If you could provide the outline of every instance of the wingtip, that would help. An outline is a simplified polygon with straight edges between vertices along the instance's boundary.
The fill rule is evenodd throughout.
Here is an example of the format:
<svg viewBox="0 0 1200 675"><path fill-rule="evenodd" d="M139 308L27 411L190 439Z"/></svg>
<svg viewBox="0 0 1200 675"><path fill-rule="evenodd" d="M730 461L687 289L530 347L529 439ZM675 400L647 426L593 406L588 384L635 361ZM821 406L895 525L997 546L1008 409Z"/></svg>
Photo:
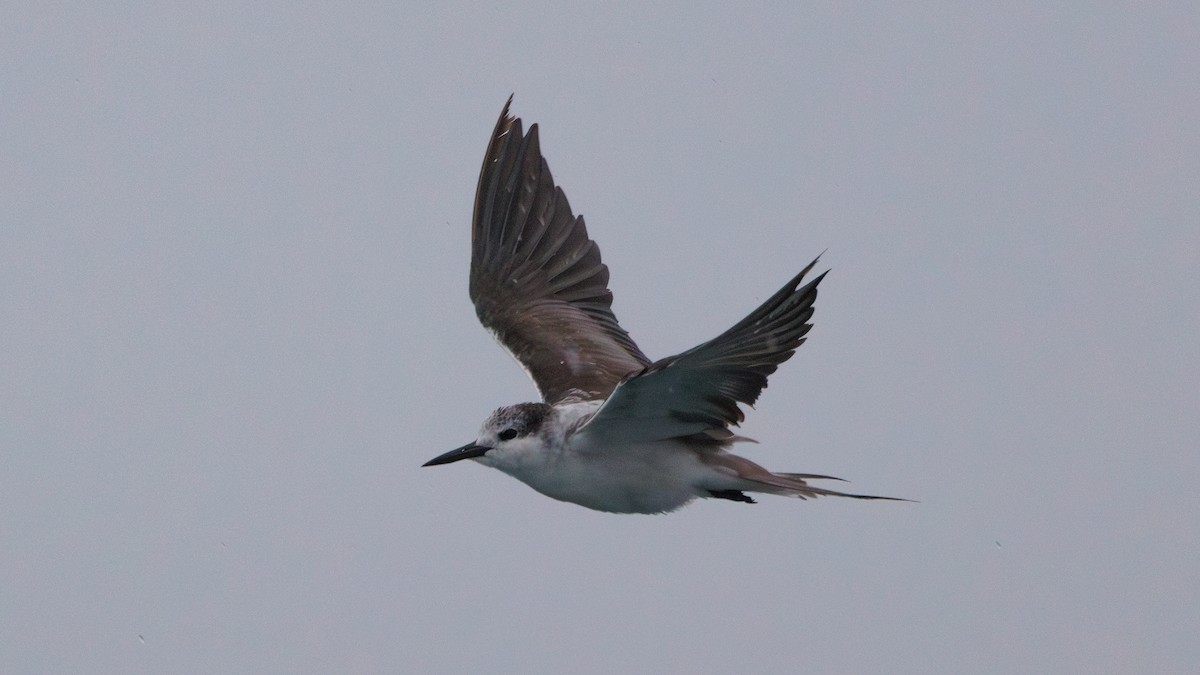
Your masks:
<svg viewBox="0 0 1200 675"><path fill-rule="evenodd" d="M816 256L813 260L805 269L806 272L814 267L828 251L830 249L826 248L821 253ZM823 278L831 269L830 267L820 274L818 278Z"/></svg>
<svg viewBox="0 0 1200 675"><path fill-rule="evenodd" d="M823 251L808 264L797 274L793 278L791 282L792 288L797 288L804 279L813 269L820 260L825 251ZM827 269L809 283L814 286L829 273L830 269Z"/></svg>
<svg viewBox="0 0 1200 675"><path fill-rule="evenodd" d="M510 94L503 107L495 128L493 132L493 138L499 138L507 134L515 125L519 125L521 120L512 114L510 110L513 100L514 94Z"/></svg>

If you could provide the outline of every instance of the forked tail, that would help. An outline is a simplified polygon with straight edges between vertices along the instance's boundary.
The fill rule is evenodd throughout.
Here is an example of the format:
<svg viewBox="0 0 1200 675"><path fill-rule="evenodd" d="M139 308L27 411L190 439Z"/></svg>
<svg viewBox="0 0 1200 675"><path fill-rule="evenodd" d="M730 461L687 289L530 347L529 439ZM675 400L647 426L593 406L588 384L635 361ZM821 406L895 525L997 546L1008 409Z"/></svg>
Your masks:
<svg viewBox="0 0 1200 675"><path fill-rule="evenodd" d="M722 473L734 479L737 488L710 490L710 496L754 503L742 491L757 492L795 497L803 499L815 498L821 496L835 496L870 500L913 501L907 499L881 496L854 494L819 487L809 484L807 480L843 480L835 477L815 474L787 473L774 473L747 459L736 455L723 453L706 457L706 461L710 463Z"/></svg>

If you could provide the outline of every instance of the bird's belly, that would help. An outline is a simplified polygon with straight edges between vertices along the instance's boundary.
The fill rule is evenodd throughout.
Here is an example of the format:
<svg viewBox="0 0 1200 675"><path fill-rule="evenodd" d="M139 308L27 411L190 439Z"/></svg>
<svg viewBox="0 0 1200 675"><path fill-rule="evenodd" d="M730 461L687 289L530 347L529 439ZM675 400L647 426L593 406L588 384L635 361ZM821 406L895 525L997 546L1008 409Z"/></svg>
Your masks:
<svg viewBox="0 0 1200 675"><path fill-rule="evenodd" d="M538 466L514 467L506 472L546 496L602 511L621 513L663 513L677 509L698 496L697 484L701 475L709 471L692 450L657 444L651 448L624 448L619 451L594 450L566 451Z"/></svg>

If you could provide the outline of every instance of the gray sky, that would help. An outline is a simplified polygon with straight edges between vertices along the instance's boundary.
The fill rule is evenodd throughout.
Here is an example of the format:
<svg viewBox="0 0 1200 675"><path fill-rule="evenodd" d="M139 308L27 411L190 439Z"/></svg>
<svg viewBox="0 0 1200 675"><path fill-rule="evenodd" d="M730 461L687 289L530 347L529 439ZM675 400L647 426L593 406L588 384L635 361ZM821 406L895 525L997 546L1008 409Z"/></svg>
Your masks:
<svg viewBox="0 0 1200 675"><path fill-rule="evenodd" d="M1198 670L1200 314L1200 13L1195 2L940 4L832 2L787 8L729 3L609 6L604 10L442 3L435 7L262 4L68 9L14 2L0 12L0 651L0 672L781 672L858 673L1181 672ZM706 500L669 516L612 516L553 501L497 472L469 464L421 470L422 461L471 439L491 409L537 396L522 372L477 324L466 294L470 211L478 165L502 102L515 91L514 113L541 126L544 153L610 265L617 317L652 357L682 351L730 326L823 249L828 267L809 342L776 375L742 431L762 442L748 453L769 468L845 476L852 490L920 499L919 504L768 498L754 506Z"/></svg>

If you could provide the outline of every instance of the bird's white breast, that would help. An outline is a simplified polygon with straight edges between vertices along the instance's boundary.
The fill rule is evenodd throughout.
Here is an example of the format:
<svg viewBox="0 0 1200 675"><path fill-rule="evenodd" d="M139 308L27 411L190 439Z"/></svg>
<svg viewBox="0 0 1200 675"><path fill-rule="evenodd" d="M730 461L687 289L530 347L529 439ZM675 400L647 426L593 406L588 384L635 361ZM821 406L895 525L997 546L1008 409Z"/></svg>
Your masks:
<svg viewBox="0 0 1200 675"><path fill-rule="evenodd" d="M587 434L573 434L580 420L592 414L600 405L596 400L555 407L555 416L537 437L531 437L520 451L494 457L484 456L479 461L511 475L544 495L603 511L630 513L656 513L674 510L702 494L704 483L712 483L713 469L702 462L696 452L677 440L660 441L647 444L606 447L591 445Z"/></svg>

